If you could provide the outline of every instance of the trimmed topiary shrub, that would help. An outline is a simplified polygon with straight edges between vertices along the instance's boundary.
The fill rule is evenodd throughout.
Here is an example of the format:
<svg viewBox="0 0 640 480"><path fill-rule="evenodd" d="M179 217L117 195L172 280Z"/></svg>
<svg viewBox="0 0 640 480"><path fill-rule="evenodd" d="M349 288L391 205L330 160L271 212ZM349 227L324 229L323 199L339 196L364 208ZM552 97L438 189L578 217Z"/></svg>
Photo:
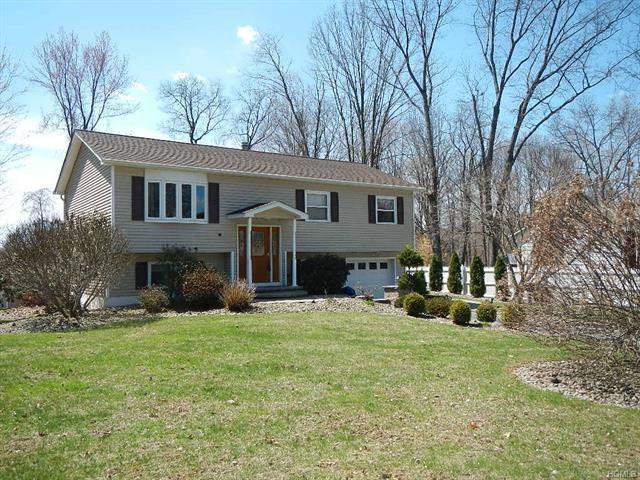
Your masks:
<svg viewBox="0 0 640 480"><path fill-rule="evenodd" d="M340 293L348 277L349 271L344 258L331 254L322 254L308 257L301 262L300 267L301 286L310 294L333 294Z"/></svg>
<svg viewBox="0 0 640 480"><path fill-rule="evenodd" d="M224 305L229 311L236 312L242 312L250 309L251 305L255 298L255 289L251 288L243 279L239 281L235 281L226 285L222 292L222 298Z"/></svg>
<svg viewBox="0 0 640 480"><path fill-rule="evenodd" d="M525 310L523 305L519 304L509 303L502 307L501 310L502 314L501 318L501 322L504 326L512 328L520 325L524 321L525 317Z"/></svg>
<svg viewBox="0 0 640 480"><path fill-rule="evenodd" d="M443 280L443 276L442 261L438 256L434 255L431 258L429 270L429 290L438 292L442 290Z"/></svg>
<svg viewBox="0 0 640 480"><path fill-rule="evenodd" d="M471 317L471 310L469 304L461 300L457 300L452 302L449 314L454 324L461 325L468 325L470 321Z"/></svg>
<svg viewBox="0 0 640 480"><path fill-rule="evenodd" d="M400 295L402 296L398 296L394 301L394 307L399 308L403 308L404 306L405 295Z"/></svg>
<svg viewBox="0 0 640 480"><path fill-rule="evenodd" d="M449 297L433 297L426 300L426 312L431 315L442 318L446 318L449 314L450 308L452 302Z"/></svg>
<svg viewBox="0 0 640 480"><path fill-rule="evenodd" d="M406 272L401 275L398 280L398 289L403 290L409 292L416 292L424 296L427 292L427 288L425 276L423 271L418 271L413 273Z"/></svg>
<svg viewBox="0 0 640 480"><path fill-rule="evenodd" d="M506 276L507 271L507 267L503 255L498 255L495 262L494 267L494 276L496 284L502 279Z"/></svg>
<svg viewBox="0 0 640 480"><path fill-rule="evenodd" d="M478 321L486 323L491 323L496 321L497 314L497 310L496 306L492 303L487 301L483 301L478 307L476 311Z"/></svg>
<svg viewBox="0 0 640 480"><path fill-rule="evenodd" d="M163 287L155 286L147 287L140 290L138 297L140 305L149 313L159 313L168 307L170 302L168 295Z"/></svg>
<svg viewBox="0 0 640 480"><path fill-rule="evenodd" d="M461 294L463 290L462 280L461 265L459 258L456 252L453 252L450 260L447 284L447 287L450 293L457 294Z"/></svg>
<svg viewBox="0 0 640 480"><path fill-rule="evenodd" d="M185 304L189 309L201 309L218 308L222 307L222 292L227 282L225 277L216 271L209 269L204 266L199 266L194 269L185 273L182 278L182 283L181 288Z"/></svg>
<svg viewBox="0 0 640 480"><path fill-rule="evenodd" d="M401 251L398 255L398 260L400 265L405 268L415 268L423 265L424 263L423 259L418 251L414 249L411 245L405 245Z"/></svg>
<svg viewBox="0 0 640 480"><path fill-rule="evenodd" d="M417 293L413 292L406 295L404 301L404 308L407 313L412 316L418 316L425 313L426 302L424 297Z"/></svg>
<svg viewBox="0 0 640 480"><path fill-rule="evenodd" d="M478 256L474 256L470 268L470 293L475 297L482 297L486 292L486 288L484 278L484 264Z"/></svg>

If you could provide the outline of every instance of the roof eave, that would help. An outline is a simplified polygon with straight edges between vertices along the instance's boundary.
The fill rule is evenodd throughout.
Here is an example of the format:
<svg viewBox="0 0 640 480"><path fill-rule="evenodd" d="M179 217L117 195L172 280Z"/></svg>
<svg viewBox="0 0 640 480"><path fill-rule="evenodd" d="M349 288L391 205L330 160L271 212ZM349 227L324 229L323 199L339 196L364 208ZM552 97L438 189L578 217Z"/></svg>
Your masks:
<svg viewBox="0 0 640 480"><path fill-rule="evenodd" d="M89 149L96 158L103 164L101 157L97 155L95 151L86 143L76 131L74 133L69 143L64 159L53 193L57 195L64 195L70 177L81 146L82 145Z"/></svg>
<svg viewBox="0 0 640 480"><path fill-rule="evenodd" d="M320 183L350 185L364 187L373 187L400 190L420 191L426 188L415 185L398 185L360 182L344 180L338 180L275 174L245 172L226 169L188 166L169 165L150 162L138 162L108 158L103 160L103 164L108 165L138 168L160 168L187 171L222 174L224 175L241 176L264 178L265 177L286 180L295 180Z"/></svg>

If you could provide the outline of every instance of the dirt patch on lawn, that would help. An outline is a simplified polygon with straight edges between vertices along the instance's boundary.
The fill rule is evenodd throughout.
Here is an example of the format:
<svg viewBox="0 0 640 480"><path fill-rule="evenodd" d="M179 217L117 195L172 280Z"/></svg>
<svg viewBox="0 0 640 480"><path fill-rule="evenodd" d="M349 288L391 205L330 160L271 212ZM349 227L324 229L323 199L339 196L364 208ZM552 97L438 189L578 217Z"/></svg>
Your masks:
<svg viewBox="0 0 640 480"><path fill-rule="evenodd" d="M615 373L602 371L598 366L586 361L554 361L550 362L539 362L519 367L513 372L523 382L541 389L557 392L564 395L592 401L603 404L635 408L640 408L640 373L626 368Z"/></svg>

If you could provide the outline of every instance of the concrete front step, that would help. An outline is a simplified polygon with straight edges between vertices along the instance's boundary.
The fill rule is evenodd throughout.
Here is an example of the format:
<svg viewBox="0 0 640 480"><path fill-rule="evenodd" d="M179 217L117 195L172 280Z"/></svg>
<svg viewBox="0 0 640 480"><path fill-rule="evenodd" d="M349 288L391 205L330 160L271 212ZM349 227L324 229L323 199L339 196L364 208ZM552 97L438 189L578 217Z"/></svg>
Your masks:
<svg viewBox="0 0 640 480"><path fill-rule="evenodd" d="M308 294L305 290L300 287L280 286L270 286L266 287L256 287L256 299L277 299L298 298L307 296Z"/></svg>

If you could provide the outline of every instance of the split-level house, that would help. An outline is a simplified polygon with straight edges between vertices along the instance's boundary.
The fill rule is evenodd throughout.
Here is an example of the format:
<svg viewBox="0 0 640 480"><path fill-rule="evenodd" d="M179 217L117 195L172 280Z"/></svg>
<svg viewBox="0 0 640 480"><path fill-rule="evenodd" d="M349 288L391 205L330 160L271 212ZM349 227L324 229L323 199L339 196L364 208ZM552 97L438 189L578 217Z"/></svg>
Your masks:
<svg viewBox="0 0 640 480"><path fill-rule="evenodd" d="M89 131L76 131L71 139L55 189L63 198L65 216L99 212L109 217L113 225L126 234L132 259L121 280L107 291L102 301L107 307L137 303L137 290L151 284L162 283L163 268L157 261L164 246L181 246L189 249L206 264L223 272L231 279L242 278L259 288L263 286L296 286L298 282L297 264L307 256L320 253L335 253L345 258L351 271L346 285L374 290L378 295L382 286L394 283L398 270L395 257L404 244L414 244L413 195L416 187L403 180L362 164L236 149Z"/></svg>

